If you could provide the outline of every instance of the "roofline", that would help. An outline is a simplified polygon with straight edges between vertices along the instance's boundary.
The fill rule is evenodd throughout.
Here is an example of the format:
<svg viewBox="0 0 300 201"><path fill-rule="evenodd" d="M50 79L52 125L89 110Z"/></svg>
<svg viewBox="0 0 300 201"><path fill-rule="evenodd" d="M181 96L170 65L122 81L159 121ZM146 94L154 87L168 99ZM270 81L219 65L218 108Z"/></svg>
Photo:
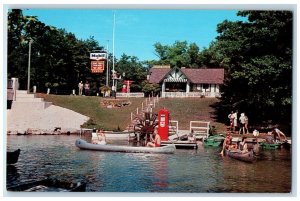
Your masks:
<svg viewBox="0 0 300 201"><path fill-rule="evenodd" d="M182 72L181 68L180 68L176 66L175 67L170 69L163 77L158 83L161 83L171 71L176 69L176 68L180 70L183 75L185 75L185 76L190 83L191 81L187 75L183 72Z"/></svg>

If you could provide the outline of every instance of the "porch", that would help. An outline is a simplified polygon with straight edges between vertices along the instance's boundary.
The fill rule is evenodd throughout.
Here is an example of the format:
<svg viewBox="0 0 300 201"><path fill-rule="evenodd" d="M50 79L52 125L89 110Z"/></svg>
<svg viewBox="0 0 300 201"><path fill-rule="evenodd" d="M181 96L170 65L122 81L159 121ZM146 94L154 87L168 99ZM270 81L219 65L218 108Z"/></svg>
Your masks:
<svg viewBox="0 0 300 201"><path fill-rule="evenodd" d="M221 96L220 92L161 92L161 97L164 98L179 98L196 97L221 97Z"/></svg>

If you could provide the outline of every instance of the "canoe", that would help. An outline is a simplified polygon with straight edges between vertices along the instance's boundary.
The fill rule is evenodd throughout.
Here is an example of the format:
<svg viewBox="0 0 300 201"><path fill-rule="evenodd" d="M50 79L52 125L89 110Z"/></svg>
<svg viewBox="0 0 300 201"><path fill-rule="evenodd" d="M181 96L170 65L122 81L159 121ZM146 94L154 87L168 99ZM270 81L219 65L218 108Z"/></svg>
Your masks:
<svg viewBox="0 0 300 201"><path fill-rule="evenodd" d="M224 137L220 136L211 136L203 140L203 143L204 147L219 147L222 143L224 139Z"/></svg>
<svg viewBox="0 0 300 201"><path fill-rule="evenodd" d="M17 150L16 150L12 152L7 152L7 164L13 164L17 163L20 153L21 150L19 149Z"/></svg>
<svg viewBox="0 0 300 201"><path fill-rule="evenodd" d="M177 150L178 149L196 149L198 148L198 144L195 142L184 141L178 140L179 141L174 141L168 140L170 141L161 141L161 145L163 146L167 145L171 145L174 144Z"/></svg>
<svg viewBox="0 0 300 201"><path fill-rule="evenodd" d="M175 152L175 145L170 145L158 147L137 147L129 146L115 145L111 145L107 144L105 145L95 144L89 143L84 140L80 139L77 139L75 143L76 146L81 149L92 150L99 151L118 152L124 152L143 153L159 153L170 154Z"/></svg>
<svg viewBox="0 0 300 201"><path fill-rule="evenodd" d="M85 192L86 187L86 183L84 182L80 182L74 183L66 181L60 181L56 179L47 178L41 180L25 182L22 183L14 186L7 187L7 191L11 191L36 192Z"/></svg>
<svg viewBox="0 0 300 201"><path fill-rule="evenodd" d="M260 143L261 148L264 149L270 149L268 150L273 149L271 150L275 149L279 149L281 147L281 143L272 143L274 144L270 143L268 143L262 142L264 143Z"/></svg>
<svg viewBox="0 0 300 201"><path fill-rule="evenodd" d="M240 150L236 150L232 151L227 149L225 149L225 155L229 156L230 157L241 161L248 162L253 162L255 159L253 152L253 150L250 151L246 153L242 153Z"/></svg>

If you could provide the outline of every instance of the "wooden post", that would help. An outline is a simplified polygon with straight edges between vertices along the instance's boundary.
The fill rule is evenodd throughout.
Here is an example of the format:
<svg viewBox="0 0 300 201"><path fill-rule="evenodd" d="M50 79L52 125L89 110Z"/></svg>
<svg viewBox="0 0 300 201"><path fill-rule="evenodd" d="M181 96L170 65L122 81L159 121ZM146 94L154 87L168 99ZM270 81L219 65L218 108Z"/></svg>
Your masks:
<svg viewBox="0 0 300 201"><path fill-rule="evenodd" d="M142 103L142 112L143 110L143 101Z"/></svg>
<svg viewBox="0 0 300 201"><path fill-rule="evenodd" d="M138 109L137 107L136 114L138 114Z"/></svg>

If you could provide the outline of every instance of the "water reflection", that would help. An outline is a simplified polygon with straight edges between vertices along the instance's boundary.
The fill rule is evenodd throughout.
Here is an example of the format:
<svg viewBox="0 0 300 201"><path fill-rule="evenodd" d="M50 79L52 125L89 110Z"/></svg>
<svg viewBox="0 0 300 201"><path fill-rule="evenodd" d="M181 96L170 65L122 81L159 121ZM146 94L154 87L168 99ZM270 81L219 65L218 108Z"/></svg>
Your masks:
<svg viewBox="0 0 300 201"><path fill-rule="evenodd" d="M176 150L175 154L154 154L132 153L120 153L80 150L74 144L77 136L8 136L8 146L13 150L20 147L22 150L18 163L11 167L7 167L7 184L10 185L29 180L37 180L49 175L62 180L76 181L80 181L84 180L87 184L87 191L104 192L194 192L198 193L217 192L275 192L283 193L290 192L291 188L291 154L289 150L276 150L262 151L260 156L257 161L251 164L220 156L220 149L199 147L199 150ZM128 141L110 141L110 143L117 144L128 144Z"/></svg>
<svg viewBox="0 0 300 201"><path fill-rule="evenodd" d="M154 187L157 188L162 191L168 187L168 182L167 184L168 178L168 163L167 158L165 155L156 159L151 165L153 166L154 172L153 174L154 178Z"/></svg>
<svg viewBox="0 0 300 201"><path fill-rule="evenodd" d="M8 181L17 180L20 176L19 172L18 171L17 167L14 166L16 165L7 165L6 171L7 179Z"/></svg>

